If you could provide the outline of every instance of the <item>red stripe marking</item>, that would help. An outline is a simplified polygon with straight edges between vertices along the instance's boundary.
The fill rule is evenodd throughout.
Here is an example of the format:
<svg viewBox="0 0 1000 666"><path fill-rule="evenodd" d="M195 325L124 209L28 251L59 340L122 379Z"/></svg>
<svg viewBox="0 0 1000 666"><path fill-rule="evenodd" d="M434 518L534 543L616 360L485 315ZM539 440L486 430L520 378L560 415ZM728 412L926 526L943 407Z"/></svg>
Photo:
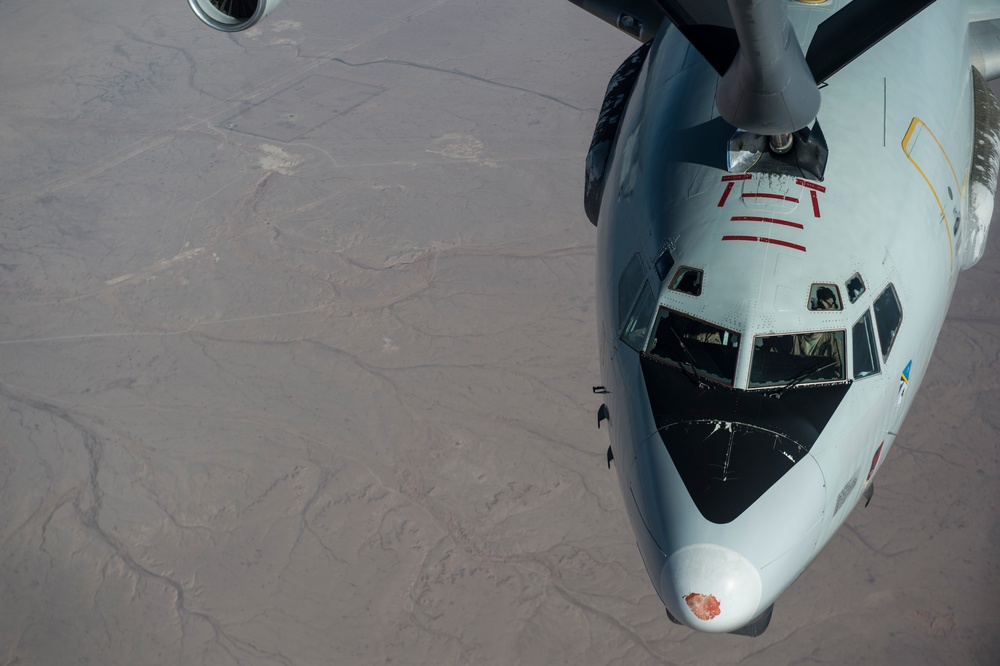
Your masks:
<svg viewBox="0 0 1000 666"><path fill-rule="evenodd" d="M791 227L799 229L804 229L803 225L799 223L774 218L754 216L735 216L730 219L733 221L741 221L764 222L777 224Z"/></svg>
<svg viewBox="0 0 1000 666"><path fill-rule="evenodd" d="M771 193L744 193L740 196L744 198L764 198L782 200L796 203L800 202L798 198Z"/></svg>
<svg viewBox="0 0 1000 666"><path fill-rule="evenodd" d="M723 207L734 186L734 182L729 182L726 187L720 199L717 207Z"/></svg>
<svg viewBox="0 0 1000 666"><path fill-rule="evenodd" d="M821 218L817 191L810 191L812 201L813 213L816 218Z"/></svg>
<svg viewBox="0 0 1000 666"><path fill-rule="evenodd" d="M807 252L805 246L784 241L775 239L763 238L759 238L760 242L774 244L798 250L803 252Z"/></svg>
<svg viewBox="0 0 1000 666"><path fill-rule="evenodd" d="M721 178L722 182L739 181L752 179L752 174L736 174L734 175L726 175Z"/></svg>
<svg viewBox="0 0 1000 666"><path fill-rule="evenodd" d="M796 179L796 184L800 185L815 191L822 192L826 192L826 187L821 185L804 180L799 178L800 179Z"/></svg>
<svg viewBox="0 0 1000 666"><path fill-rule="evenodd" d="M748 241L752 241L773 244L798 250L806 253L806 249L804 246L780 240L762 237L735 235L727 235L722 237L723 241L731 240Z"/></svg>

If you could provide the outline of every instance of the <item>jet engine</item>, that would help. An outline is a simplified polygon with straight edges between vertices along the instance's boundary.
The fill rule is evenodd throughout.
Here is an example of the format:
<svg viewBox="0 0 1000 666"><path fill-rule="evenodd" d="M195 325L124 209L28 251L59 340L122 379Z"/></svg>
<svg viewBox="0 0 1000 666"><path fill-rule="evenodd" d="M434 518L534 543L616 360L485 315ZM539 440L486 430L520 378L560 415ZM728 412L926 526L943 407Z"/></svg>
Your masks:
<svg viewBox="0 0 1000 666"><path fill-rule="evenodd" d="M980 71L972 67L975 114L975 134L972 169L969 175L968 207L971 220L971 229L963 235L960 253L962 270L975 265L983 255L994 208L997 176L1000 171L1000 104ZM956 220L955 232L957 235L960 222Z"/></svg>
<svg viewBox="0 0 1000 666"><path fill-rule="evenodd" d="M188 0L190 6L201 21L214 29L227 32L236 32L248 29L253 26L270 13L280 4L283 0Z"/></svg>

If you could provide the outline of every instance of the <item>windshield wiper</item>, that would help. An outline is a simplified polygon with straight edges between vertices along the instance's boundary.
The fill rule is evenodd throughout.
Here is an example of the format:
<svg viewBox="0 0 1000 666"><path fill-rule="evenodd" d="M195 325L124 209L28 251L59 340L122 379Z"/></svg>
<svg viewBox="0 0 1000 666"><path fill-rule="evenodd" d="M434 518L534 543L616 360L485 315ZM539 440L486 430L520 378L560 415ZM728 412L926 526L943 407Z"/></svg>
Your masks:
<svg viewBox="0 0 1000 666"><path fill-rule="evenodd" d="M839 362L836 358L831 358L827 363L820 363L812 367L796 377L788 384L768 394L768 397L780 398L783 393L799 384L813 374L821 371L838 364Z"/></svg>
<svg viewBox="0 0 1000 666"><path fill-rule="evenodd" d="M684 343L682 338L673 326L668 316L666 320L668 327L675 337L682 351L684 352L687 362L691 369L692 377L688 372L684 370L684 365L680 364L681 371L699 388L706 390L714 388L703 379L695 366L693 355Z"/></svg>

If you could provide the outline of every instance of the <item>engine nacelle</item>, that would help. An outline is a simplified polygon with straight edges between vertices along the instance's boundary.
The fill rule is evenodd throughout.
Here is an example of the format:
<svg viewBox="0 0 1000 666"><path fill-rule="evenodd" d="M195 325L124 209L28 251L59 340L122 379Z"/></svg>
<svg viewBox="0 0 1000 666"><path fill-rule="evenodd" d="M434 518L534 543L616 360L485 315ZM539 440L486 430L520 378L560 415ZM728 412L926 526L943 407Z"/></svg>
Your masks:
<svg viewBox="0 0 1000 666"><path fill-rule="evenodd" d="M188 0L190 6L201 21L214 29L227 32L238 32L252 27L281 4L282 0Z"/></svg>
<svg viewBox="0 0 1000 666"><path fill-rule="evenodd" d="M619 131L620 123L646 57L652 43L651 39L638 48L616 71L609 82L592 138L585 165L584 204L585 212L592 223L597 226L604 191L607 168Z"/></svg>
<svg viewBox="0 0 1000 666"><path fill-rule="evenodd" d="M960 254L961 268L966 269L976 264L983 255L994 208L998 174L1000 170L1000 103L992 92L982 74L972 67L975 113L975 138L973 146L973 161L970 175L967 231L962 234ZM956 220L956 233L959 228Z"/></svg>

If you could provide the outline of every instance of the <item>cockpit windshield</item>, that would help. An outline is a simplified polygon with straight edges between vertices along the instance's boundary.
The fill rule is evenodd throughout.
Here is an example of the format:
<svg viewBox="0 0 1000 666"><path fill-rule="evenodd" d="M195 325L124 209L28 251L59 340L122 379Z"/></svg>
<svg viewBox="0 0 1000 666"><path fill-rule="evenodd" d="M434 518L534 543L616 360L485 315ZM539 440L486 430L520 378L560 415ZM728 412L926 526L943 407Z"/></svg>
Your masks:
<svg viewBox="0 0 1000 666"><path fill-rule="evenodd" d="M830 331L755 337L749 382L749 388L777 387L844 380L845 376L844 353L845 331Z"/></svg>
<svg viewBox="0 0 1000 666"><path fill-rule="evenodd" d="M701 378L709 378L733 386L740 338L739 334L680 314L661 306L658 313L651 338L647 346L647 354L676 364L686 372L692 371Z"/></svg>

